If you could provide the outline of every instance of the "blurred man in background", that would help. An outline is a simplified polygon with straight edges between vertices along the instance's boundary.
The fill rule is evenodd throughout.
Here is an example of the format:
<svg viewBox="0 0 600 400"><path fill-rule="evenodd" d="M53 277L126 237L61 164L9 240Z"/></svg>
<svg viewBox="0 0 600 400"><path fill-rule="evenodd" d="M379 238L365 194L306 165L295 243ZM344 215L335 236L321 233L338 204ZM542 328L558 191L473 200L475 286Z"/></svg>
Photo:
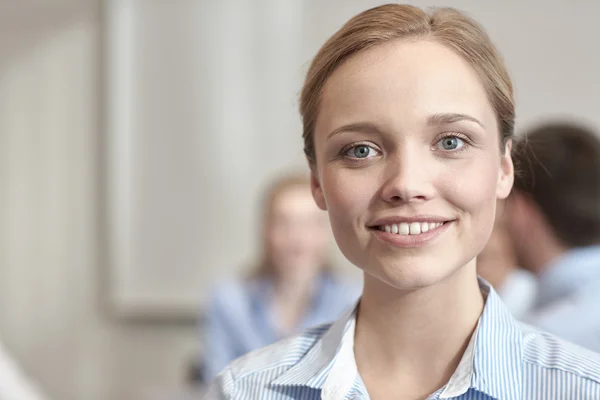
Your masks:
<svg viewBox="0 0 600 400"><path fill-rule="evenodd" d="M537 283L535 276L530 272L518 267L517 255L511 238L506 219L506 203L502 201L498 203L496 219L493 232L486 246L477 258L477 268L478 274L490 283L498 293L509 310L518 319L523 318L531 309L535 300Z"/></svg>
<svg viewBox="0 0 600 400"><path fill-rule="evenodd" d="M517 254L519 265L534 273L539 279L538 293L533 311L526 321L578 344L600 352L600 140L597 133L585 127L569 123L550 123L538 127L528 133L525 140L516 146L514 155L518 172L508 209L508 224Z"/></svg>

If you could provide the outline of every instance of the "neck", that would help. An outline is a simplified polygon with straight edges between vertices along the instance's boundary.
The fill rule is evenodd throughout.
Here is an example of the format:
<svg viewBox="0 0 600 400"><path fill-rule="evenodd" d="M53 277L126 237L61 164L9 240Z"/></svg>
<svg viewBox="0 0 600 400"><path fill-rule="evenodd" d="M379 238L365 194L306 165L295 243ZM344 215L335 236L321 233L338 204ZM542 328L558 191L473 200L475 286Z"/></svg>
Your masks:
<svg viewBox="0 0 600 400"><path fill-rule="evenodd" d="M552 263L563 255L569 249L562 245L559 241L552 237L549 236L535 235L535 243L522 243L523 247L527 247L520 252L523 253L523 259L522 264L538 277L543 274Z"/></svg>
<svg viewBox="0 0 600 400"><path fill-rule="evenodd" d="M317 278L315 277L295 277L277 276L274 281L274 294L279 301L296 303L312 296L315 289Z"/></svg>
<svg viewBox="0 0 600 400"><path fill-rule="evenodd" d="M566 250L555 248L549 249L545 252L540 251L536 252L534 263L533 262L535 275L539 276L543 274L553 262L559 258L564 254Z"/></svg>
<svg viewBox="0 0 600 400"><path fill-rule="evenodd" d="M365 276L365 286L358 312L355 343L355 355L360 374L370 390L385 381L392 382L399 387L407 388L417 398L429 395L448 381L455 370L467 346L484 306L484 302L476 277L475 264L473 260L451 276L433 286L419 289L411 292L401 292L372 277ZM370 388L368 382L372 383Z"/></svg>
<svg viewBox="0 0 600 400"><path fill-rule="evenodd" d="M316 289L316 277L305 277L302 279L291 279L283 277L277 277L274 281L274 287L272 303L273 310L276 316L276 329L280 337L283 337L293 333L304 316L311 302Z"/></svg>

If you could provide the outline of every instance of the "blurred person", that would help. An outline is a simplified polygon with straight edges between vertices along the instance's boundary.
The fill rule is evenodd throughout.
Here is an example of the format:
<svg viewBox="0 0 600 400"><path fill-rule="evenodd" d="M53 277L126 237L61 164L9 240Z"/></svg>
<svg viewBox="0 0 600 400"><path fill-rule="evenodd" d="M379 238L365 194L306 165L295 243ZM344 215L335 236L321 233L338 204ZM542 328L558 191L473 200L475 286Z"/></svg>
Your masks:
<svg viewBox="0 0 600 400"><path fill-rule="evenodd" d="M336 275L328 261L331 237L326 214L316 206L312 197L308 174L292 174L283 177L273 183L267 191L263 206L263 242L262 259L250 276L225 283L216 289L210 302L205 322L204 357L203 374L206 380L210 380L232 360L252 350L262 347L307 328L334 320L356 301L360 293L360 286Z"/></svg>
<svg viewBox="0 0 600 400"><path fill-rule="evenodd" d="M526 133L525 139L516 151L517 161L522 164L523 176L515 180L515 189L511 197L509 207L509 223L518 259L519 265L534 273L539 279L539 290L534 309L527 319L530 323L600 353L600 140L597 132L576 123L560 122L551 122L536 127Z"/></svg>
<svg viewBox="0 0 600 400"><path fill-rule="evenodd" d="M519 267L515 250L506 222L506 218L504 214L506 204L501 201L498 205L497 216L491 236L483 250L477 257L477 273L493 286L510 312L518 319L523 318L531 309L535 300L536 292L536 280L533 274Z"/></svg>
<svg viewBox="0 0 600 400"><path fill-rule="evenodd" d="M23 373L17 364L0 342L0 400L47 400L38 389Z"/></svg>
<svg viewBox="0 0 600 400"><path fill-rule="evenodd" d="M497 200L509 196L514 174L511 153L515 110L512 85L503 60L480 24L455 9L441 8L428 13L411 5L390 4L372 8L352 18L324 44L309 67L300 102L305 150L310 167L313 196L320 208L328 211L336 242L347 259L364 271L363 293L358 305L334 323L321 326L242 357L229 365L214 381L209 396L224 399L452 399L456 400L495 399L600 399L600 356L517 322L488 283L477 278L475 257L482 251L492 232Z"/></svg>

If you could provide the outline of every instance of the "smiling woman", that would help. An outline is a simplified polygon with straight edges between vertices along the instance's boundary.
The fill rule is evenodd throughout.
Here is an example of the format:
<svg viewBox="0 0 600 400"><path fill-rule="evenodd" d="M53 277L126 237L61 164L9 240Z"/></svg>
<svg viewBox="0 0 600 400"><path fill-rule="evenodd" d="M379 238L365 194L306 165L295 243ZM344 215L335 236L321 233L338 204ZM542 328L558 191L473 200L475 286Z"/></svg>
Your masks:
<svg viewBox="0 0 600 400"><path fill-rule="evenodd" d="M308 72L301 99L305 149L311 171L311 191L318 206L328 212L335 239L346 258L364 272L364 290L357 307L332 325L323 326L242 358L223 371L214 384L213 396L225 398L314 399L439 399L578 399L600 398L600 361L597 356L576 354L556 338L533 331L515 321L486 281L476 279L476 259L489 239L494 224L497 201L510 195L514 177L511 153L515 110L512 85L503 62L484 30L476 22L454 9L439 9L429 14L413 6L392 4L370 9L354 17L327 41L316 56Z"/></svg>
<svg viewBox="0 0 600 400"><path fill-rule="evenodd" d="M342 251L350 261L366 270L364 305L370 290L379 291L380 282L404 290L430 286L447 278L459 279L466 274L474 276L474 258L485 246L493 225L496 198L507 197L512 184L512 166L509 141L502 149L498 144L498 118L475 70L457 52L434 40L399 40L372 47L352 56L331 75L322 90L319 112L313 134L314 156L312 160L314 194L319 207L329 209L333 230ZM399 224L421 224L426 222L441 223L428 232L411 235L381 231L381 226ZM478 294L477 280L470 279L472 290ZM360 191L348 196L348 188L361 187ZM411 248L410 252L395 250L398 246ZM350 129L358 124L372 129ZM507 139L513 132L505 132ZM423 265L437 266L424 269Z"/></svg>

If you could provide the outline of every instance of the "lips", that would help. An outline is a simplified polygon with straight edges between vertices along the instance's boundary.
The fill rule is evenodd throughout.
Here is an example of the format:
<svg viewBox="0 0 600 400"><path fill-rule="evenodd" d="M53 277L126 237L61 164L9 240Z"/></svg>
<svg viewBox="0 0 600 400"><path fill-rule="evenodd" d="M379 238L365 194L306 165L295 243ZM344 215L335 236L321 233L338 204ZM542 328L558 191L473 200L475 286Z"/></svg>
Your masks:
<svg viewBox="0 0 600 400"><path fill-rule="evenodd" d="M384 241L397 247L417 247L426 245L432 243L452 226L456 219L438 215L434 215L418 214L420 215L402 216L393 216L380 218L367 225L367 228L373 232L375 236Z"/></svg>
<svg viewBox="0 0 600 400"><path fill-rule="evenodd" d="M430 245L437 242L438 238L442 237L453 225L456 220L444 220L438 217L426 219L422 217L418 219L402 219L396 218L383 220L383 223L379 223L368 227L378 239L395 247L404 248L416 248Z"/></svg>
<svg viewBox="0 0 600 400"><path fill-rule="evenodd" d="M414 222L403 222L392 224L379 225L376 229L390 233L402 235L415 235L427 232L436 228L440 227L444 222L438 222L416 221Z"/></svg>

